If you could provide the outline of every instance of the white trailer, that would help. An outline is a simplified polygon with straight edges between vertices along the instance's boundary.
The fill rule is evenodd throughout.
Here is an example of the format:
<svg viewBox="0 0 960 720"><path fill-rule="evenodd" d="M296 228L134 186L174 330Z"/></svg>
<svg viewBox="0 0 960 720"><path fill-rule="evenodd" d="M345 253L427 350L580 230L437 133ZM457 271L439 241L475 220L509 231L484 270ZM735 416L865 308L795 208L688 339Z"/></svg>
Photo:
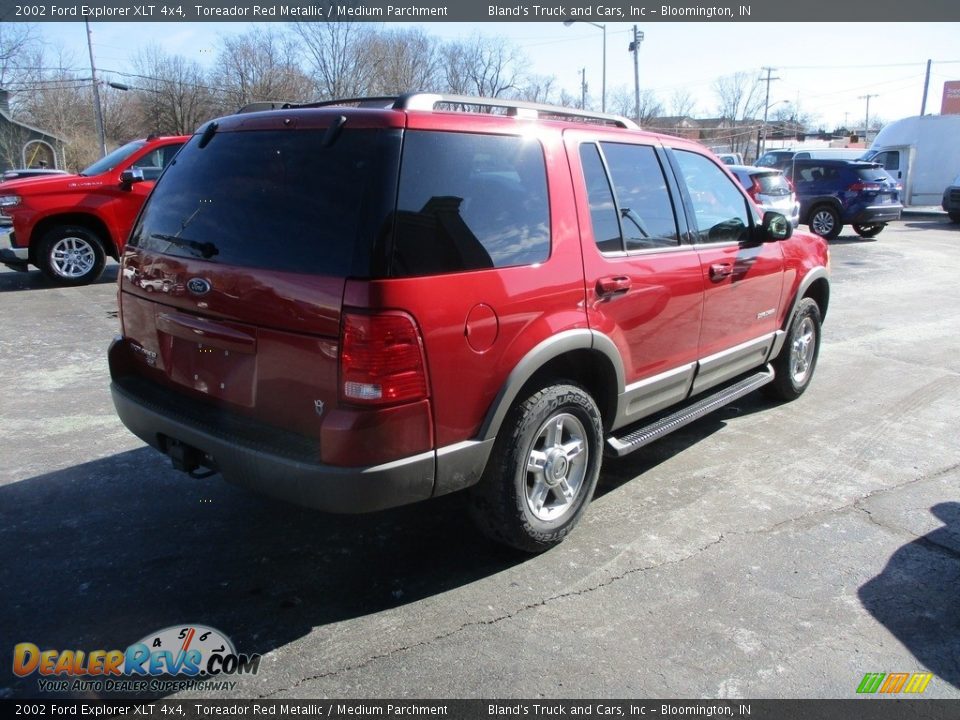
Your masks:
<svg viewBox="0 0 960 720"><path fill-rule="evenodd" d="M910 117L892 122L882 128L874 140L864 158L881 163L890 175L899 181L903 187L902 200L905 206L940 206L945 189L960 170L960 115L927 115Z"/></svg>

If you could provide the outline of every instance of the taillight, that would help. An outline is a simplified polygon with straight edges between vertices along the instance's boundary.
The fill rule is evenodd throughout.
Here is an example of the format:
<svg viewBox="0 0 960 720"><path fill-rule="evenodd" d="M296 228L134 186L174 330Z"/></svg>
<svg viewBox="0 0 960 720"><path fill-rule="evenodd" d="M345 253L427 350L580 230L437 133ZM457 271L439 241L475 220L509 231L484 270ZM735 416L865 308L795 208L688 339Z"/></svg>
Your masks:
<svg viewBox="0 0 960 720"><path fill-rule="evenodd" d="M753 177L751 187L747 189L747 193L754 201L759 203L758 194L762 192L762 188L756 177Z"/></svg>
<svg viewBox="0 0 960 720"><path fill-rule="evenodd" d="M347 403L380 406L420 400L428 397L426 367L420 334L412 318L401 311L374 314L344 313L341 334L340 367L340 397Z"/></svg>
<svg viewBox="0 0 960 720"><path fill-rule="evenodd" d="M859 181L849 186L848 192L879 191L882 189L882 185L878 183L865 183Z"/></svg>

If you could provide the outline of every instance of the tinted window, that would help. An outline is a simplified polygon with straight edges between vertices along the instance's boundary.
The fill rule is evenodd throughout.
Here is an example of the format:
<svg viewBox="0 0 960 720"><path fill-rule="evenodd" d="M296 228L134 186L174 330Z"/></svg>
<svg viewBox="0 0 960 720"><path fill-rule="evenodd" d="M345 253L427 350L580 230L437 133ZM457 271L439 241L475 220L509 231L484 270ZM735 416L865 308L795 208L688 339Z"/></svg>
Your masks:
<svg viewBox="0 0 960 720"><path fill-rule="evenodd" d="M865 181L880 182L892 181L891 176L883 168L877 167L862 167L856 169L856 174L858 178Z"/></svg>
<svg viewBox="0 0 960 720"><path fill-rule="evenodd" d="M680 244L672 205L663 172L653 148L649 146L603 143L601 145L613 183L621 217L621 226L627 250L632 250L674 246Z"/></svg>
<svg viewBox="0 0 960 720"><path fill-rule="evenodd" d="M622 250L623 246L614 198L604 166L597 146L593 144L582 144L579 149L590 209L592 228L595 242L600 252L613 252Z"/></svg>
<svg viewBox="0 0 960 720"><path fill-rule="evenodd" d="M744 241L749 238L750 216L746 200L732 180L716 165L704 156L686 151L676 151L675 156L690 194L695 215L694 224L699 234L699 242L715 242Z"/></svg>
<svg viewBox="0 0 960 720"><path fill-rule="evenodd" d="M803 183L835 182L840 179L841 174L841 170L838 166L821 164L811 164L802 166L796 166L794 170L794 177L796 182Z"/></svg>
<svg viewBox="0 0 960 720"><path fill-rule="evenodd" d="M549 219L545 165L542 148L536 140L510 136L410 131L405 136L397 209L392 274L403 276L433 274L532 264L546 260L550 250Z"/></svg>
<svg viewBox="0 0 960 720"><path fill-rule="evenodd" d="M222 264L340 276L369 274L371 249L379 228L387 227L387 202L381 198L389 191L380 184L391 174L379 167L399 155L399 133L370 130L344 130L332 145L324 146L325 132L314 130L225 132L215 133L203 149L196 135L173 161L151 195L129 244L169 255L200 258Z"/></svg>

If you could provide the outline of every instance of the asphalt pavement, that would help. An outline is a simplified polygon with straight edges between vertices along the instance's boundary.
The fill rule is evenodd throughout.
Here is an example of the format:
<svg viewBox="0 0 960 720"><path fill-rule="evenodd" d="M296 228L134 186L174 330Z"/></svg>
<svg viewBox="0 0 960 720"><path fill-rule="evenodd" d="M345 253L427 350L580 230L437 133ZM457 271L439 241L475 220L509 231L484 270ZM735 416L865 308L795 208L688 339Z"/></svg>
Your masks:
<svg viewBox="0 0 960 720"><path fill-rule="evenodd" d="M257 675L232 676L233 689L184 691L176 697L696 698L854 697L865 672L934 673L923 697L960 698L960 285L957 275L960 228L937 216L910 216L868 241L846 233L832 243L832 295L816 377L806 395L792 404L773 405L755 394L625 459L605 461L597 496L577 531L561 546L539 557L524 556L492 546L470 527L459 496L370 515L332 516L299 509L245 492L218 479L191 480L125 430L114 414L108 391L107 345L117 331L115 265L92 287L53 288L37 273L0 272L0 656L25 641L44 649L120 649L170 625L203 624L223 631L241 652L263 655ZM62 697L38 691L37 675L16 678L8 654L0 674L0 697Z"/></svg>

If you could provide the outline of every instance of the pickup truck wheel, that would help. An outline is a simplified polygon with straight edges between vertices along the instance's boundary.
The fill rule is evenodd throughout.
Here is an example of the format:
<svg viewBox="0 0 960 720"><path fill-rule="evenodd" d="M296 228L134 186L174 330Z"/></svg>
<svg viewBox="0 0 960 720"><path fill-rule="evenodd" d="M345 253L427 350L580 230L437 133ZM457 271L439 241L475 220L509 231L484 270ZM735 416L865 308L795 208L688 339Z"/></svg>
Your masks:
<svg viewBox="0 0 960 720"><path fill-rule="evenodd" d="M828 240L836 238L839 234L842 228L842 224L839 215L835 209L828 205L821 205L816 207L811 211L809 219L809 226L812 232Z"/></svg>
<svg viewBox="0 0 960 720"><path fill-rule="evenodd" d="M773 364L775 379L764 388L768 395L776 399L790 401L801 396L810 383L816 366L821 338L821 316L819 308L815 301L810 298L804 298L799 305L790 326L784 346Z"/></svg>
<svg viewBox="0 0 960 720"><path fill-rule="evenodd" d="M102 274L106 260L103 244L98 235L85 227L77 226L58 226L47 232L43 237L38 248L38 265L45 275L58 284L68 286L86 285L95 281Z"/></svg>
<svg viewBox="0 0 960 720"><path fill-rule="evenodd" d="M857 234L862 237L869 238L875 237L877 235L885 228L886 224L884 223L877 223L875 224L853 224L852 227Z"/></svg>
<svg viewBox="0 0 960 720"><path fill-rule="evenodd" d="M590 395L580 388L569 384L557 384L538 391L514 407L504 422L481 480L471 491L471 514L478 527L493 540L527 552L542 552L561 542L579 521L594 493L602 460L602 430L599 410Z"/></svg>

